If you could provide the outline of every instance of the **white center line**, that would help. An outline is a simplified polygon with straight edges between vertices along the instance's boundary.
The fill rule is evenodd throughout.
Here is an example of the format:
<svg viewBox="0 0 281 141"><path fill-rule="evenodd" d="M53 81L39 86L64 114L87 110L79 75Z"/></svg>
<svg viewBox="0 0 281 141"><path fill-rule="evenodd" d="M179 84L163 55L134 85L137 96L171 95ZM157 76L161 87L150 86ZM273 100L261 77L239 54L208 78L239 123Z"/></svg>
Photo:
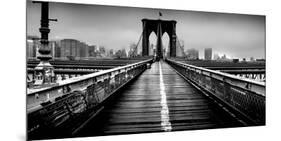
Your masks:
<svg viewBox="0 0 281 141"><path fill-rule="evenodd" d="M171 124L169 120L169 110L167 104L166 95L164 83L163 78L162 71L161 62L159 62L159 67L160 83L160 87L161 103L161 108L162 106L161 113L161 125L163 130L166 131L171 131L172 127L171 128Z"/></svg>

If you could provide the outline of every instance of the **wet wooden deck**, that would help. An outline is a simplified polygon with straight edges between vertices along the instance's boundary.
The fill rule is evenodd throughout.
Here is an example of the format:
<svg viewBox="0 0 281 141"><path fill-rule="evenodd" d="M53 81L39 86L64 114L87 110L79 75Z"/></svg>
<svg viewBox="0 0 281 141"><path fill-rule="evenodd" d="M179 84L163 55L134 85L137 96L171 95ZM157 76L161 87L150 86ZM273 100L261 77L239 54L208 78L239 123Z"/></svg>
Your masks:
<svg viewBox="0 0 281 141"><path fill-rule="evenodd" d="M213 102L187 82L179 75L167 64L164 62L157 62L152 65L151 69L148 69L134 81L126 86L110 104L106 105L103 111L95 118L87 124L84 129L81 130L78 136L93 136L119 134L140 133L187 130L196 129L204 129L241 126L238 122L230 116Z"/></svg>

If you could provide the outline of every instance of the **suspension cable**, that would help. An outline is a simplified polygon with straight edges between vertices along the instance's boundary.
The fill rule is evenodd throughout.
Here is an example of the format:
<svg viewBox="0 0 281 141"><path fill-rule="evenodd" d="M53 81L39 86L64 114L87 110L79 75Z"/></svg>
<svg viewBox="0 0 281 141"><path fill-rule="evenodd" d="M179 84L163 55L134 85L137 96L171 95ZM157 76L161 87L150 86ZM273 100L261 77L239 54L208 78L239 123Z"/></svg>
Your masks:
<svg viewBox="0 0 281 141"><path fill-rule="evenodd" d="M184 49L182 45L180 43L178 36L176 34L176 38L178 43L180 47L184 57L187 57L184 51Z"/></svg>
<svg viewBox="0 0 281 141"><path fill-rule="evenodd" d="M138 41L136 46L133 52L137 51L135 52L137 52L139 44L143 36L144 31L146 26L145 22L144 25L144 26L141 34Z"/></svg>

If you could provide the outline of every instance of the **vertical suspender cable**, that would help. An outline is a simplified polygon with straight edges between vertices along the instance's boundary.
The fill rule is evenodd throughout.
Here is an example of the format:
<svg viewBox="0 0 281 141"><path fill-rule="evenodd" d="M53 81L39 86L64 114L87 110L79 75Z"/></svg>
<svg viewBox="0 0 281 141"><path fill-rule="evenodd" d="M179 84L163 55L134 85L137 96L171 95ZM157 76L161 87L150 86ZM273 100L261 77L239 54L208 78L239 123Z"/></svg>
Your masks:
<svg viewBox="0 0 281 141"><path fill-rule="evenodd" d="M187 57L184 51L184 49L182 45L181 45L177 35L176 34L176 38L178 43L180 47L184 57Z"/></svg>

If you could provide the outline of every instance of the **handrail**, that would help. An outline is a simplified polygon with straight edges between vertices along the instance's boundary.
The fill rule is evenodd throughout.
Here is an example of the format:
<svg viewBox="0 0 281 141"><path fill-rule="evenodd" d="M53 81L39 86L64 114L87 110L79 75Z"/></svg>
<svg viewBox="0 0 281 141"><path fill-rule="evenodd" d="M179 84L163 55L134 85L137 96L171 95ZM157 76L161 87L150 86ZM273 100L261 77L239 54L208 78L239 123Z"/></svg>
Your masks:
<svg viewBox="0 0 281 141"><path fill-rule="evenodd" d="M127 66L122 66L106 70L89 74L88 74L81 76L72 78L62 81L61 81L57 84L53 86L44 88L32 89L28 89L27 98L29 100L29 98L32 97L34 98L35 96L36 95L40 97L40 94L50 92L56 90L61 89L66 86L73 85L80 82L90 80L90 79L99 77L107 74L107 75L120 70L134 68L140 65L146 64L148 62L152 61L152 59L148 59L146 60L132 64L126 65ZM29 105L33 103L29 103L29 101L28 101L27 104L28 108L33 107L33 105L29 106ZM55 96L51 96L53 99L57 97ZM60 94L57 96L61 96ZM38 105L38 102L37 104L34 105ZM50 97L50 94L49 95Z"/></svg>
<svg viewBox="0 0 281 141"><path fill-rule="evenodd" d="M182 63L171 59L166 59L167 62L179 73L189 81L205 92L206 92L220 101L225 105L230 108L238 114L240 115L252 124L257 125L265 125L265 82L260 82L245 78L243 78L233 75L222 72L212 70L187 64Z"/></svg>
<svg viewBox="0 0 281 141"><path fill-rule="evenodd" d="M100 76L104 74L118 70L125 68L131 67L132 65L132 67L136 65L145 63L150 61L153 59L148 59L144 61L143 61L128 65L124 66L118 67L111 69L106 70L99 72L89 74L74 78L71 78L65 81L62 81L60 84L53 87L48 87L44 89L40 90L41 91L45 91L55 88L64 86L64 85L76 83L76 82L86 80L91 78L94 77ZM40 92L38 91L34 91L30 93L28 93L28 95Z"/></svg>
<svg viewBox="0 0 281 141"><path fill-rule="evenodd" d="M247 82L245 83L249 83L262 87L266 88L265 87L265 82L256 81L251 79L245 78L244 78L237 76L222 72L208 69L205 68L192 65L183 63L182 62L178 62L170 59L165 59L167 60L180 65L187 67L193 68L195 69L204 71L209 72L213 74L215 74L226 77L240 81ZM263 92L264 93L256 93L261 95L264 96L265 96L265 88Z"/></svg>

